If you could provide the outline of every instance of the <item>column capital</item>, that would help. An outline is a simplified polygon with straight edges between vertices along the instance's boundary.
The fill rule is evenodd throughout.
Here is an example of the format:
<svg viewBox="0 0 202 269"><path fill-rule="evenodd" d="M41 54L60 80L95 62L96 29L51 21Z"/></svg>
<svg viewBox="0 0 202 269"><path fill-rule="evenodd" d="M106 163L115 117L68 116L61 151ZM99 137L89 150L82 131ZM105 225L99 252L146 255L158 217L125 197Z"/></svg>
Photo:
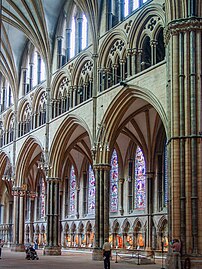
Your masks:
<svg viewBox="0 0 202 269"><path fill-rule="evenodd" d="M62 181L61 178L55 177L48 177L46 178L47 182L58 182Z"/></svg>
<svg viewBox="0 0 202 269"><path fill-rule="evenodd" d="M109 164L94 164L93 167L94 169L99 170L110 170L111 169L111 165Z"/></svg>
<svg viewBox="0 0 202 269"><path fill-rule="evenodd" d="M124 178L119 178L120 185L121 184L123 184L125 180Z"/></svg>
<svg viewBox="0 0 202 269"><path fill-rule="evenodd" d="M201 30L202 26L202 20L201 18L197 18L193 17L191 18L181 19L172 21L169 23L165 32L165 42L167 45L169 41L171 36L176 35L177 35L181 32L188 32L192 31Z"/></svg>
<svg viewBox="0 0 202 269"><path fill-rule="evenodd" d="M146 172L145 174L148 179L152 179L154 177L155 173L151 171Z"/></svg>

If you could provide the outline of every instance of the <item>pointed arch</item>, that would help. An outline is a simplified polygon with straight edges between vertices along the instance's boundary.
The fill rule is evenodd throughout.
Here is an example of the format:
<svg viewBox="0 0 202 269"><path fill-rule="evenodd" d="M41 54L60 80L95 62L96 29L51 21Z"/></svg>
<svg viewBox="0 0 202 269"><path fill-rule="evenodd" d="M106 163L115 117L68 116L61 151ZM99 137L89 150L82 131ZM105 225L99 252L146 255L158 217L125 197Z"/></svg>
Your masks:
<svg viewBox="0 0 202 269"><path fill-rule="evenodd" d="M146 111L150 109L154 109L154 113L156 114L156 121L159 126L161 120L166 132L167 132L168 128L167 123L167 116L164 109L159 101L153 93L149 90L145 88L138 87L126 86L122 91L118 93L106 111L104 115L103 120L101 123L102 126L105 126L104 132L100 132L98 138L102 143L109 144L109 148L112 149L119 133L129 120L129 117L126 122L122 121L122 120L128 108L133 104L139 100L143 100L145 102L145 106L143 106L138 110L135 113ZM142 138L140 145L143 151L145 156L147 156L148 150L146 142L141 130L138 126L137 122L133 120L131 124L133 124L139 134ZM110 163L110 156L111 156L109 151L103 151L98 153L97 157L97 162ZM132 118L135 115L131 115Z"/></svg>
<svg viewBox="0 0 202 269"><path fill-rule="evenodd" d="M27 138L22 146L17 158L16 165L16 181L17 179L16 185L19 186L26 183L25 181L27 177L30 166L30 164L33 160L33 157L35 160L39 160L41 155L41 153L43 150L43 148L39 140L31 136Z"/></svg>
<svg viewBox="0 0 202 269"><path fill-rule="evenodd" d="M51 174L53 177L57 177L61 178L61 173L63 162L64 158L65 160L64 154L66 154L67 149L68 148L64 149L64 145L65 145L70 148L74 146L71 144L73 140L74 142L75 137L73 137L74 132L76 131L78 127L83 127L81 128L82 134L79 136L81 140L83 137L87 137L89 141L89 145L90 149L92 145L92 136L90 132L89 128L84 120L79 117L75 115L71 114L63 121L56 133L53 140L50 151L50 156L49 161L50 163L54 163L54 167L51 171ZM89 148L85 146L85 150L87 154L87 156L90 162L91 158L91 152ZM68 136L66 135L68 132Z"/></svg>
<svg viewBox="0 0 202 269"><path fill-rule="evenodd" d="M126 33L122 30L115 30L107 36L107 37L102 43L101 47L99 51L100 55L98 62L99 69L100 68L104 68L107 64L108 58L108 56L112 47L115 43L120 41L126 45L127 43L127 38Z"/></svg>

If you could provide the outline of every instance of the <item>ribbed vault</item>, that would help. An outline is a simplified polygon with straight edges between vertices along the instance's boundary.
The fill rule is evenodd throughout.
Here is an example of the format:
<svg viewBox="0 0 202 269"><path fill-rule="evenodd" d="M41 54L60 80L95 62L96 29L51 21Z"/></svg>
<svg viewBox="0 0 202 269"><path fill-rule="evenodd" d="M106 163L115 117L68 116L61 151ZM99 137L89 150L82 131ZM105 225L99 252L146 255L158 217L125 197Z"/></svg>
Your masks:
<svg viewBox="0 0 202 269"><path fill-rule="evenodd" d="M126 156L126 152L124 153L125 148L129 147L131 141L142 148L148 163L147 168L151 167L153 164L152 162L156 146L156 141L158 141L158 136L162 137L162 128L165 138L166 130L166 117L164 111L152 95L151 93L148 95L145 90L141 89L128 88L117 96L106 113L102 124L103 128L102 132L100 132L99 143L103 145L109 145L109 150L112 150L116 142L122 152L122 156ZM107 163L110 161L111 151L103 151L99 152L98 151L97 162ZM150 103L148 99L148 98L150 98Z"/></svg>
<svg viewBox="0 0 202 269"><path fill-rule="evenodd" d="M71 115L62 123L55 136L53 140L52 146L50 152L50 158L49 160L50 164L54 163L54 167L50 172L51 177L57 177L61 178L63 174L64 164L68 158L72 158L72 160L80 166L82 162L86 157L90 163L91 161L91 148L92 140L89 129L84 121L80 119L77 116Z"/></svg>

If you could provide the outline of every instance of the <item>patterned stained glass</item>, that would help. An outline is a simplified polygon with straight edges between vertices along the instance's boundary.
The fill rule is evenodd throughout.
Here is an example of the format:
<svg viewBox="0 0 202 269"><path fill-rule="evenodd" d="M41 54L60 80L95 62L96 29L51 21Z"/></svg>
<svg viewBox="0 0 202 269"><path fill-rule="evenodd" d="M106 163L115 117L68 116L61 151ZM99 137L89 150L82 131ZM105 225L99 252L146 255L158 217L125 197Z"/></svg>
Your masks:
<svg viewBox="0 0 202 269"><path fill-rule="evenodd" d="M45 182L43 177L40 177L38 182L37 191L38 194L37 199L37 218L40 219L45 217Z"/></svg>
<svg viewBox="0 0 202 269"><path fill-rule="evenodd" d="M118 158L116 150L114 149L111 160L111 164L110 179L110 212L112 212L113 213L118 211Z"/></svg>
<svg viewBox="0 0 202 269"><path fill-rule="evenodd" d="M75 206L76 190L76 179L74 166L72 164L70 174L70 204L69 213L72 214L70 215L75 214L75 210L76 210Z"/></svg>
<svg viewBox="0 0 202 269"><path fill-rule="evenodd" d="M91 165L89 165L89 173L88 190L88 213L91 214L95 214L95 178L93 170Z"/></svg>
<svg viewBox="0 0 202 269"><path fill-rule="evenodd" d="M44 218L45 216L45 185L44 178L41 178L40 186L41 188L40 200L41 208L40 210L41 218Z"/></svg>
<svg viewBox="0 0 202 269"><path fill-rule="evenodd" d="M144 209L145 207L146 198L145 175L145 161L144 156L142 150L138 147L137 147L135 159L135 199L135 209Z"/></svg>
<svg viewBox="0 0 202 269"><path fill-rule="evenodd" d="M167 152L167 148L165 146L165 151L164 155L165 153L164 164L164 175L165 179L164 184L164 191L165 195L164 196L164 200L165 206L167 206L168 196L168 177L167 173L168 167Z"/></svg>

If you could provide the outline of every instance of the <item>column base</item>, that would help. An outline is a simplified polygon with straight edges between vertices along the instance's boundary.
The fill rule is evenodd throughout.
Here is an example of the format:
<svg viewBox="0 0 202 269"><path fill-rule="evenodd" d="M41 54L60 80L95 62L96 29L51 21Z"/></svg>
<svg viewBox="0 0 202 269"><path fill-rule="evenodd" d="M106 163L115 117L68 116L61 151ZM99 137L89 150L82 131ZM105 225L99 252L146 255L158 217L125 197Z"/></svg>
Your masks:
<svg viewBox="0 0 202 269"><path fill-rule="evenodd" d="M154 252L151 247L147 247L146 249L145 247L145 253L147 257L152 258L154 257Z"/></svg>
<svg viewBox="0 0 202 269"><path fill-rule="evenodd" d="M200 255L189 255L179 256L174 253L168 253L166 260L166 269L175 269L176 267L177 262L177 258L181 259L180 260L180 263L177 264L181 266L179 269L186 268L197 269L201 269L202 267L202 256Z"/></svg>
<svg viewBox="0 0 202 269"><path fill-rule="evenodd" d="M101 248L94 248L92 254L92 260L101 261L103 260L103 253Z"/></svg>
<svg viewBox="0 0 202 269"><path fill-rule="evenodd" d="M57 246L51 246L53 247L47 246L45 246L43 253L44 255L55 256L60 256L61 254L61 247Z"/></svg>
<svg viewBox="0 0 202 269"><path fill-rule="evenodd" d="M11 251L16 252L25 252L25 248L24 244L15 244L17 245L14 244L12 245L11 246Z"/></svg>

